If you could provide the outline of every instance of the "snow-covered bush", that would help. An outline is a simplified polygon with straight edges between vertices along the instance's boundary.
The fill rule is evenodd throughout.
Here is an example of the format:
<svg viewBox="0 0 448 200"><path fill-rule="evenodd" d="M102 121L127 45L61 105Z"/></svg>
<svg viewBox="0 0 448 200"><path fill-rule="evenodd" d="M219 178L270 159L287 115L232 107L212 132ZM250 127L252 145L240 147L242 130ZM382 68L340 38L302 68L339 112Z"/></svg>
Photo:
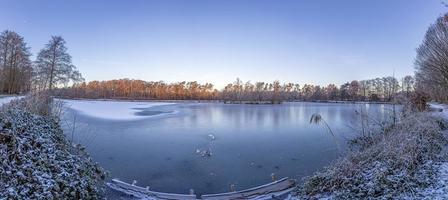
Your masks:
<svg viewBox="0 0 448 200"><path fill-rule="evenodd" d="M57 104L55 104L54 99L47 93L49 92L42 91L44 92L39 92L33 93L22 98L16 99L11 101L9 104L5 105L5 107L12 107L10 106L20 107L21 109L31 113L43 116L48 116L55 117L56 121L58 117L59 117L57 112L54 112L58 110L59 110L61 106Z"/></svg>
<svg viewBox="0 0 448 200"><path fill-rule="evenodd" d="M440 159L440 153L442 149L447 143L447 139L441 132L447 125L440 119L424 113L414 113L403 118L401 122L390 128L378 133L372 135L367 142L361 142L362 148L354 148L345 156L329 167L306 179L300 190L302 197L306 199L312 199L325 196L330 196L336 199L355 199L374 198L387 199L400 197L404 194L412 192L421 188L425 188L431 185L436 171L433 164Z"/></svg>
<svg viewBox="0 0 448 200"><path fill-rule="evenodd" d="M104 170L85 153L80 146L71 146L65 137L57 121L54 117L39 115L39 111L38 107L33 105L29 98L25 98L0 109L0 198L11 199L96 199L100 197L102 190L105 174ZM30 107L23 107L27 105Z"/></svg>

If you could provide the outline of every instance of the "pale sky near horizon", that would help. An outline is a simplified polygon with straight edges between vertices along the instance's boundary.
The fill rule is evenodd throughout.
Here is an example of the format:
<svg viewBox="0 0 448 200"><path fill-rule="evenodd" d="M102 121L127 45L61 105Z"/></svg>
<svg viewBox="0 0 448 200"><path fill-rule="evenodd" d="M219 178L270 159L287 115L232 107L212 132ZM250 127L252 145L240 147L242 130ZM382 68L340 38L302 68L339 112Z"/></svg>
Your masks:
<svg viewBox="0 0 448 200"><path fill-rule="evenodd" d="M7 29L15 31L24 37L35 56L52 35L60 35L65 38L74 63L88 81L127 78L151 81L163 80L167 82L188 81L196 80L202 83L209 82L214 83L218 89L239 77L244 81L268 81L279 80L283 82L307 83L323 85L330 83L341 84L348 81L386 76L394 74L398 77L414 73L415 50L422 40L428 26L448 10L439 0L343 0L339 1L327 0L167 0L91 1L84 0L70 1L46 0L37 1L0 0L2 7L0 14L0 32Z"/></svg>

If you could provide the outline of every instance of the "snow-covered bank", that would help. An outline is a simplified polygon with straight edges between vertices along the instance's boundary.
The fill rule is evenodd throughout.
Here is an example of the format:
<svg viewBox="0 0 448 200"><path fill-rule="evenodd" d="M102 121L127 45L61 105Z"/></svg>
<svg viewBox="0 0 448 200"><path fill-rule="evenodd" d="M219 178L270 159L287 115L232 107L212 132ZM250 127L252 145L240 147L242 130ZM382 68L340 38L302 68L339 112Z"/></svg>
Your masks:
<svg viewBox="0 0 448 200"><path fill-rule="evenodd" d="M448 146L444 146L443 155L445 159L440 162L434 164L435 168L435 179L433 185L423 190L418 192L419 193L427 199L441 200L448 199ZM433 115L440 117L448 121L448 105L444 104L437 103L429 103L429 107ZM444 131L444 135L448 135L448 131Z"/></svg>
<svg viewBox="0 0 448 200"><path fill-rule="evenodd" d="M442 162L433 164L434 165L434 169L435 177L432 185L429 187L422 190L415 190L414 193L404 195L401 199L415 199L436 200L444 200L448 199L448 163L446 162Z"/></svg>
<svg viewBox="0 0 448 200"><path fill-rule="evenodd" d="M100 199L103 185L103 181L106 175L104 171L97 163L93 162L81 146L72 144L66 140L65 136L57 121L51 116L44 116L33 112L26 103L32 103L36 104L30 96L25 100L15 101L14 103L3 106L0 113L0 199Z"/></svg>
<svg viewBox="0 0 448 200"><path fill-rule="evenodd" d="M308 178L300 189L300 197L307 199L446 199L447 195L448 172L446 162L446 150L448 142L448 138L445 132L448 125L445 120L432 113L408 113L399 123L388 125L369 136L362 136L351 142L355 145L346 155L330 166Z"/></svg>
<svg viewBox="0 0 448 200"><path fill-rule="evenodd" d="M68 100L64 99L63 101L66 106L83 114L93 117L111 120L137 120L146 118L151 116L149 115L138 115L139 112L142 112L142 110L157 106L171 105L175 103L155 102L142 102L120 101L109 101L87 100Z"/></svg>
<svg viewBox="0 0 448 200"><path fill-rule="evenodd" d="M0 106L2 106L4 104L11 102L12 100L22 98L21 96L0 96Z"/></svg>

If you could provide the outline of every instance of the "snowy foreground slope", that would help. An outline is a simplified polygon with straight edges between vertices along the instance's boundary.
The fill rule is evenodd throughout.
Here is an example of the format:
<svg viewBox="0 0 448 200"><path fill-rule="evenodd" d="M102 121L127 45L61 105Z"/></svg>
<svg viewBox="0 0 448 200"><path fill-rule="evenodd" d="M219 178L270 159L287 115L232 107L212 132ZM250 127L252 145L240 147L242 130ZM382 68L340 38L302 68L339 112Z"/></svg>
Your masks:
<svg viewBox="0 0 448 200"><path fill-rule="evenodd" d="M448 199L448 162L442 162L444 163L440 163L436 164L436 168L439 169L435 172L437 173L436 177L436 181L433 187L428 188L425 190L420 192L423 193L426 198L424 199L428 199L443 200ZM433 103L430 104L430 109L436 111L433 115L439 116L447 120L448 120L448 105ZM445 147L444 153L448 155L448 147ZM446 132L444 133L448 135L448 131L444 131Z"/></svg>
<svg viewBox="0 0 448 200"><path fill-rule="evenodd" d="M146 109L157 106L170 105L175 103L153 102L142 102L120 101L109 101L87 100L62 100L66 106L83 114L93 117L111 120L137 120L146 118L151 116L135 115L143 109Z"/></svg>
<svg viewBox="0 0 448 200"><path fill-rule="evenodd" d="M47 116L43 116L27 109L26 100L4 105L0 111L0 199L99 199L104 179L106 175L103 169L88 156L80 145L73 145L67 141L64 134L58 123L54 118Z"/></svg>

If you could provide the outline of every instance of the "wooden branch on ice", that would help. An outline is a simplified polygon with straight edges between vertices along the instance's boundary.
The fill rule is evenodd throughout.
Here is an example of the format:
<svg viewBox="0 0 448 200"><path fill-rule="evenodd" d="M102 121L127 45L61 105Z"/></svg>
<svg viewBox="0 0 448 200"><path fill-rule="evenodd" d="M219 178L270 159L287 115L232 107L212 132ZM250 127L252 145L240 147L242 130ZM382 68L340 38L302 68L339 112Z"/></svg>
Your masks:
<svg viewBox="0 0 448 200"><path fill-rule="evenodd" d="M225 193L215 194L203 195L201 196L203 200L227 200L254 199L252 200L259 199L267 199L265 200L273 199L277 199L274 197L281 197L287 195L292 192L295 188L296 182L293 180L288 178L284 178L277 181L250 189L240 191Z"/></svg>
<svg viewBox="0 0 448 200"><path fill-rule="evenodd" d="M140 197L144 198L145 197L153 198L159 200L196 200L196 195L192 194L181 194L165 193L150 191L149 188L145 188L134 185L136 184L131 184L123 182L117 179L112 179L112 182L107 184L110 188L133 196Z"/></svg>
<svg viewBox="0 0 448 200"><path fill-rule="evenodd" d="M291 192L295 189L296 183L294 180L288 178L284 178L277 181L250 189L239 191L226 193L203 195L198 199L209 200L239 200L243 199L252 200L265 200L284 199L289 196ZM164 193L151 191L147 188L140 187L133 184L126 183L116 179L112 179L112 182L107 184L110 188L129 195L142 198L152 198L156 200L181 200L179 199L188 200L196 200L196 195L192 194L180 194Z"/></svg>

